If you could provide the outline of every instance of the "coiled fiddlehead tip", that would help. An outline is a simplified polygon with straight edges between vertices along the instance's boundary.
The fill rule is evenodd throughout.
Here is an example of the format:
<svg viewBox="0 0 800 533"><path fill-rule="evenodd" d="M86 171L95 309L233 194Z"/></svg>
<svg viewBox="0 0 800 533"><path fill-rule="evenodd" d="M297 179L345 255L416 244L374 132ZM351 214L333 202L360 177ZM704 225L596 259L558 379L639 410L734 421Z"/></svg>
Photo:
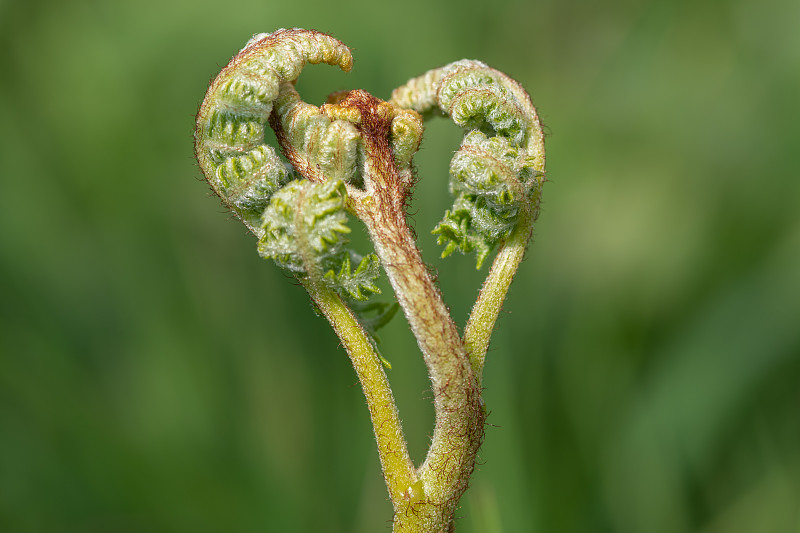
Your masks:
<svg viewBox="0 0 800 533"><path fill-rule="evenodd" d="M238 56L245 56L249 54L261 54L266 50L274 50L284 58L294 49L295 54L292 58L298 75L304 61L313 64L324 63L334 66L339 66L343 71L348 72L352 69L353 59L350 50L340 41L330 35L317 31L298 28L285 29L281 28L271 33L262 33L254 35L241 50ZM291 76L287 76L284 80L291 81Z"/></svg>
<svg viewBox="0 0 800 533"><path fill-rule="evenodd" d="M307 278L315 283L323 283L355 300L366 300L369 294L381 293L375 282L380 273L378 257L373 254L361 257L346 248L350 231L345 210L346 188L342 180L332 180L322 183L315 183L304 180L294 180L273 195L262 217L263 236L259 240L258 249L262 257L273 259L280 266L292 272L301 278ZM351 269L352 260L357 262L356 270Z"/></svg>
<svg viewBox="0 0 800 533"><path fill-rule="evenodd" d="M264 143L265 127L282 84L295 81L306 63L325 63L337 66L348 72L352 66L352 55L345 45L331 36L319 32L296 29L279 29L271 34L256 34L231 60L211 83L198 112L195 133L195 151L201 170L214 191L254 234L261 237L260 217L271 195L291 178L291 169L287 169L273 148Z"/></svg>
<svg viewBox="0 0 800 533"><path fill-rule="evenodd" d="M381 292L374 283L380 272L378 259L373 253L362 258L346 248L348 229L344 207L346 196L345 182L355 174L359 136L353 124L328 118L316 107L302 102L293 85L306 63L325 63L349 72L353 62L351 52L343 43L324 33L294 28L253 36L212 81L197 116L195 135L196 156L206 179L223 201L259 239L258 252L299 277L326 284L353 299L365 300L369 294ZM274 149L264 143L264 133L268 124L274 128L291 165L284 164Z"/></svg>
<svg viewBox="0 0 800 533"><path fill-rule="evenodd" d="M465 253L476 251L478 269L494 247L509 235L523 215L537 218L541 184L544 180L544 152L542 131L538 116L529 96L515 80L479 61L462 60L428 72L394 91L390 102L398 106L414 110L424 115L439 114L449 117L465 130L465 137L450 166L450 191L456 198L453 206L433 232L444 247L443 258L458 250Z"/></svg>

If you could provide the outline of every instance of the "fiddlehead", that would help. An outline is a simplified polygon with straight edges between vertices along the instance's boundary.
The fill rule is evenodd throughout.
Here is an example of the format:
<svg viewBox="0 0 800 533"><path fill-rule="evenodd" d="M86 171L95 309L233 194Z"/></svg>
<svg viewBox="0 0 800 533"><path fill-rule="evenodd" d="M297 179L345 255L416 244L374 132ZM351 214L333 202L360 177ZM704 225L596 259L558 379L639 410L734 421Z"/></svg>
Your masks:
<svg viewBox="0 0 800 533"><path fill-rule="evenodd" d="M429 115L438 113L449 117L466 131L465 138L450 164L450 191L455 197L455 203L432 233L439 235L438 242L444 246L443 258L457 250L466 253L476 251L478 269L496 245L506 239L519 222L523 212L536 219L541 185L544 180L544 154L538 117L527 93L512 78L480 62L464 60L428 72L394 91L390 102Z"/></svg>
<svg viewBox="0 0 800 533"><path fill-rule="evenodd" d="M299 276L309 276L354 299L365 300L369 294L380 292L374 282L379 273L377 257L372 254L362 257L345 248L345 235L349 232L343 207L346 194L342 180L351 180L355 173L359 134L351 123L339 120L332 121L315 106L303 102L292 85L306 63L325 63L339 66L346 71L352 67L352 57L348 48L336 39L318 32L292 29L254 36L211 84L197 118L196 145L198 160L209 183L223 201L259 239L259 253ZM264 144L264 131L270 119L292 164L285 165L272 147ZM299 175L314 181L319 188L304 180L289 181Z"/></svg>
<svg viewBox="0 0 800 533"><path fill-rule="evenodd" d="M352 66L352 57L348 48L338 40L322 33L297 29L288 29L254 36L220 73L211 84L197 116L195 135L195 150L200 167L209 183L222 200L253 233L261 238L262 232L260 220L271 195L291 177L291 170L284 165L273 148L264 143L265 128L282 83L295 81L306 63L325 63L338 66L348 72Z"/></svg>
<svg viewBox="0 0 800 533"><path fill-rule="evenodd" d="M447 211L444 218L432 233L439 235L438 242L445 245L442 256L446 257L456 250L466 253L476 250L478 269L496 244L507 237L519 221L520 211L528 206L539 188L538 174L533 168L534 161L512 145L504 136L487 137L482 131L474 130L467 134L451 162L450 171L450 191L456 198L453 208Z"/></svg>
<svg viewBox="0 0 800 533"><path fill-rule="evenodd" d="M369 294L381 293L375 282L380 273L377 256L370 254L361 258L345 247L350 229L346 224L347 216L344 208L346 192L343 182L339 180L316 183L296 179L285 186L272 196L269 206L264 211L262 222L264 233L259 241L258 250L263 257L274 259L277 264L303 279L310 278L311 283L323 283L355 300L366 300ZM354 272L351 267L351 258L358 264Z"/></svg>
<svg viewBox="0 0 800 533"><path fill-rule="evenodd" d="M358 147L360 136L354 125L346 121L333 119L324 113L325 107L319 107L303 102L291 83L282 83L276 101L275 110L269 122L275 131L283 152L294 168L310 181L320 182L325 180L338 179L350 182L356 179Z"/></svg>

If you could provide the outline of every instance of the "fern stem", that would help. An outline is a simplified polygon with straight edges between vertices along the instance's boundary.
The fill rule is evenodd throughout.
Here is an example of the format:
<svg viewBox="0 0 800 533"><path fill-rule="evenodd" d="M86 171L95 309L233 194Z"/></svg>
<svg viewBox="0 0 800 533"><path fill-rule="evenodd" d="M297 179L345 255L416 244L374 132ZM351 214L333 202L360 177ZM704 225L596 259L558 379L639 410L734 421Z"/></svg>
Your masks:
<svg viewBox="0 0 800 533"><path fill-rule="evenodd" d="M418 480L408 452L395 401L380 359L367 335L353 313L336 292L323 284L306 279L303 284L317 306L332 326L347 352L361 384L367 403L378 447L381 464L389 493L396 508L404 502L403 496Z"/></svg>
<svg viewBox="0 0 800 533"><path fill-rule="evenodd" d="M465 327L463 341L468 354L473 371L479 383L482 383L482 374L486 355L494 327L513 279L523 258L532 233L534 218L529 210L521 216L517 225L498 252L481 290Z"/></svg>
<svg viewBox="0 0 800 533"><path fill-rule="evenodd" d="M458 331L422 259L406 220L405 201L410 185L399 173L390 148L388 130L393 112L390 106L380 104L372 97L351 93L351 97L341 103L357 108L361 113L359 128L362 134L366 156L363 170L366 192L355 204L356 213L364 223L395 293L421 349L431 379L436 419L432 442L424 463L417 471L421 482L406 494L407 506L404 512L395 512L394 532L450 532L456 505L467 486L483 436L485 415L480 397L480 390Z"/></svg>

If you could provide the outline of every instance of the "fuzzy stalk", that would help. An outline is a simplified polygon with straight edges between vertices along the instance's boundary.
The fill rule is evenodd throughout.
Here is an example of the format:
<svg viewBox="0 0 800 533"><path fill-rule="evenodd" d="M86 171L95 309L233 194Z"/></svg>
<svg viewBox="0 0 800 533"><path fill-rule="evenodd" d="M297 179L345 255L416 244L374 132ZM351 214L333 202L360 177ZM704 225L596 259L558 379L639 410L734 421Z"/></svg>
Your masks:
<svg viewBox="0 0 800 533"><path fill-rule="evenodd" d="M329 322L345 348L360 382L367 404L378 448L380 460L388 491L396 511L404 505L405 500L404 496L417 482L417 476L408 452L394 398L380 359L363 328L353 313L336 292L320 282L308 278L303 281L303 285L318 308Z"/></svg>
<svg viewBox="0 0 800 533"><path fill-rule="evenodd" d="M362 134L365 155L363 173L366 193L355 202L356 215L364 222L379 257L420 348L431 379L435 411L435 425L432 442L423 465L417 471L420 482L407 490L405 509L395 510L394 532L447 532L452 530L455 509L467 486L483 436L485 414L481 403L479 386L458 331L422 259L406 219L405 201L411 184L398 173L389 142L389 133L395 108L362 91L354 91L337 105L357 109L360 115L356 126Z"/></svg>
<svg viewBox="0 0 800 533"><path fill-rule="evenodd" d="M474 305L464 331L463 342L469 356L473 371L480 385L481 384L485 359L493 330L511 284L526 251L532 233L534 218L529 211L521 216L518 225L511 233L498 252L489 273L482 286L477 300Z"/></svg>

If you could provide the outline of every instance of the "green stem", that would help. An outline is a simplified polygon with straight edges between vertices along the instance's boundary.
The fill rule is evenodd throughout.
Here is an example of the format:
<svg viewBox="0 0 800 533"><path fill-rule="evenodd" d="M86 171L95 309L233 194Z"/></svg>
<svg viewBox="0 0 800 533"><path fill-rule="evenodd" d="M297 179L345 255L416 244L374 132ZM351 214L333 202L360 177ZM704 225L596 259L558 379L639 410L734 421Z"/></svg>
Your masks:
<svg viewBox="0 0 800 533"><path fill-rule="evenodd" d="M351 93L351 97L344 101L360 111L360 127L366 155L363 173L367 191L354 203L357 214L365 224L403 311L418 342L431 379L436 419L432 442L425 461L417 472L421 483L414 485L406 496L407 505L404 511L395 513L394 532L451 532L455 509L468 484L483 435L485 415L480 397L480 390L458 331L422 259L405 217L405 199L410 184L401 178L388 143L388 129L393 111L388 104L378 104L374 97Z"/></svg>
<svg viewBox="0 0 800 533"><path fill-rule="evenodd" d="M418 480L408 452L394 398L381 362L369 338L352 312L337 293L323 284L307 279L302 283L317 306L328 320L347 351L360 382L366 399L378 447L381 464L391 498L396 509L406 503L404 497Z"/></svg>
<svg viewBox="0 0 800 533"><path fill-rule="evenodd" d="M360 211L402 308L420 347L431 378L436 420L431 446L425 461L417 472L422 483L409 497L409 512L395 515L394 532L448 532L456 505L466 488L473 469L477 451L482 441L484 416L479 388L457 330L420 256L404 218L390 205L378 200L376 209Z"/></svg>
<svg viewBox="0 0 800 533"><path fill-rule="evenodd" d="M524 256L533 228L534 217L530 209L523 212L517 225L498 252L473 308L464 331L464 344L469 355L471 366L480 384L481 380L486 355L493 330L511 283Z"/></svg>

